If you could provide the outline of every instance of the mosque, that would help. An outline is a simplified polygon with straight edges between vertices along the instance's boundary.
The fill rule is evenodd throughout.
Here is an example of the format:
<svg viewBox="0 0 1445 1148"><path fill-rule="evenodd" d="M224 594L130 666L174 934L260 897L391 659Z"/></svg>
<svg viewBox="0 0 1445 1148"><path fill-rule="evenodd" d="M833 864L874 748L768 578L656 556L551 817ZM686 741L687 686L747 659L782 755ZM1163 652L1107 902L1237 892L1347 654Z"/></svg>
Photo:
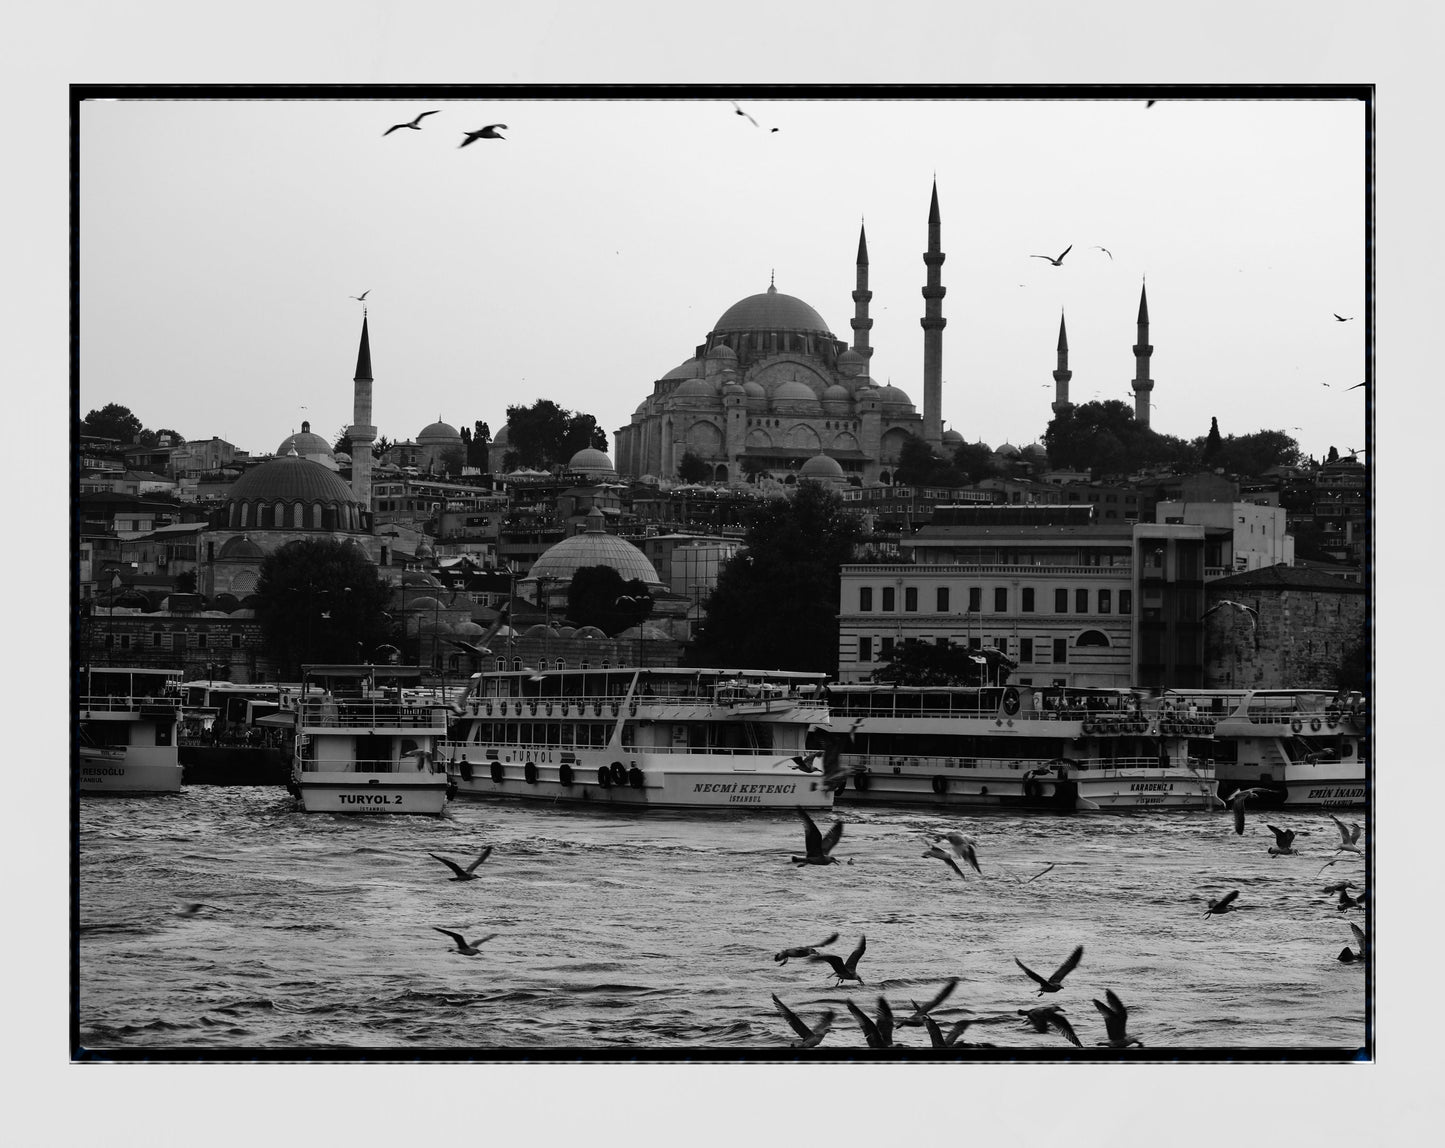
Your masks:
<svg viewBox="0 0 1445 1148"><path fill-rule="evenodd" d="M813 306L770 285L766 291L740 300L724 311L692 356L654 382L652 393L636 409L629 424L615 431L616 468L621 475L674 479L685 453L708 465L713 483L739 482L759 471L865 484L890 483L904 443L914 435L941 454L950 453L965 441L957 431L943 431L941 417L943 315L941 220L935 183L929 210L925 253L923 407L921 414L904 390L889 384L880 385L867 373L871 353L866 232L860 228L851 345L835 337ZM1147 307L1141 295L1135 381L1136 417L1147 427L1149 401ZM1061 324L1055 412L1069 408L1066 340Z"/></svg>

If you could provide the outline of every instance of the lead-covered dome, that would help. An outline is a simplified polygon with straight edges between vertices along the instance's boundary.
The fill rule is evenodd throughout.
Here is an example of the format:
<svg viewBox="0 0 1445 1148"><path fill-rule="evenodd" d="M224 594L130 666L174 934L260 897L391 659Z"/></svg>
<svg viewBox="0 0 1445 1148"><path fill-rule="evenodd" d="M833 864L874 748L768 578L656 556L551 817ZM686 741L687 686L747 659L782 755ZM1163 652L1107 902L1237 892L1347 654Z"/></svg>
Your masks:
<svg viewBox="0 0 1445 1148"><path fill-rule="evenodd" d="M612 568L626 581L636 578L651 588L662 588L663 584L652 565L639 549L625 540L604 532L602 511L594 507L587 517L587 530L552 545L535 561L521 585L529 591L545 578L550 589L562 584L569 584L577 570L589 566L607 566Z"/></svg>
<svg viewBox="0 0 1445 1148"><path fill-rule="evenodd" d="M716 322L712 334L755 331L784 331L817 333L833 337L819 313L801 299L777 291L771 284L766 292L747 297L732 305Z"/></svg>
<svg viewBox="0 0 1445 1148"><path fill-rule="evenodd" d="M603 450L587 446L575 453L568 462L566 470L598 478L616 479L617 475L611 459Z"/></svg>
<svg viewBox="0 0 1445 1148"><path fill-rule="evenodd" d="M302 457L310 457L317 456L330 458L334 456L331 446L324 438L311 432L309 422L303 421L301 431L293 433L283 440L275 452L278 457L288 456L294 448L295 454Z"/></svg>
<svg viewBox="0 0 1445 1148"><path fill-rule="evenodd" d="M292 454L260 464L245 472L232 485L226 496L225 520L232 529L274 529L358 531L362 529L362 505L356 498L350 486L332 470L318 462Z"/></svg>
<svg viewBox="0 0 1445 1148"><path fill-rule="evenodd" d="M437 421L423 428L418 434L416 440L418 446L439 445L454 445L462 442L461 436L458 430L445 422Z"/></svg>

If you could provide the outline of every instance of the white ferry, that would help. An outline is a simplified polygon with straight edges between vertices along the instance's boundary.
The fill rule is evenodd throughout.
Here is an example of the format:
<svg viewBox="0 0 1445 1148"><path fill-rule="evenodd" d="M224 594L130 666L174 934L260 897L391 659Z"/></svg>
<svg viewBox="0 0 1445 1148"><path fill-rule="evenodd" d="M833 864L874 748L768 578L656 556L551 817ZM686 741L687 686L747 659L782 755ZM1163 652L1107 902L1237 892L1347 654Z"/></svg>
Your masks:
<svg viewBox="0 0 1445 1148"><path fill-rule="evenodd" d="M1055 809L1085 811L1216 807L1215 778L1207 761L1190 756L1190 732L1171 725L1166 730L1135 691L1105 688L984 686L911 687L874 683L830 686L826 692L835 732L852 734L842 745L838 764L844 778L839 800L856 803Z"/></svg>
<svg viewBox="0 0 1445 1148"><path fill-rule="evenodd" d="M1256 799L1264 805L1331 807L1365 806L1367 799L1369 763L1369 702L1360 695L1319 689L1261 689L1246 691L1168 691L1161 704L1171 705L1176 714L1202 713L1208 717L1213 736L1212 753L1221 796L1227 797L1238 788L1259 788L1270 796Z"/></svg>
<svg viewBox="0 0 1445 1148"><path fill-rule="evenodd" d="M806 755L809 726L828 726L828 709L822 697L823 674L801 672L639 667L537 670L489 671L475 675L456 704L447 768L460 796L578 802L607 806L728 809L829 808L833 801L815 757Z"/></svg>
<svg viewBox="0 0 1445 1148"><path fill-rule="evenodd" d="M357 665L306 665L294 710L294 749L289 788L306 812L440 814L453 791L437 752L447 732L448 708L440 698L430 700L405 693L404 683L420 681L420 667Z"/></svg>
<svg viewBox="0 0 1445 1148"><path fill-rule="evenodd" d="M182 769L178 755L179 698L176 689L182 674L180 670L109 666L89 667L79 672L77 705L78 725L77 790L83 794L179 793L182 786Z"/></svg>

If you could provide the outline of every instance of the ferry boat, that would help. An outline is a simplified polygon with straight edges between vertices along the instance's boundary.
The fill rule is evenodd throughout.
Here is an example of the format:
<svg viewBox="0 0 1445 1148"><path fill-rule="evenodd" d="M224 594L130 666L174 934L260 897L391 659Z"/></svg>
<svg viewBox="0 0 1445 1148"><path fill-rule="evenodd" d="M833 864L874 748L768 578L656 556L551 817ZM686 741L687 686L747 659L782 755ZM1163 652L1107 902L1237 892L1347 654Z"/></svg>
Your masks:
<svg viewBox="0 0 1445 1148"><path fill-rule="evenodd" d="M107 666L84 668L78 682L78 753L75 778L78 792L88 794L178 793L182 788L182 770L178 755L179 697L176 690L181 670Z"/></svg>
<svg viewBox="0 0 1445 1148"><path fill-rule="evenodd" d="M420 683L421 667L358 665L305 665L294 712L294 752L288 789L306 812L441 814L453 791L437 752L447 732L448 708L440 697L430 698L406 691L405 683Z"/></svg>
<svg viewBox="0 0 1445 1148"><path fill-rule="evenodd" d="M1238 788L1257 788L1266 793L1255 800L1264 806L1319 807L1363 806L1367 802L1369 758L1369 701L1356 693L1341 693L1320 689L1261 689L1244 691L1167 691L1162 702L1177 714L1195 712L1207 715L1212 732L1212 753L1221 796L1226 798Z"/></svg>
<svg viewBox="0 0 1445 1148"><path fill-rule="evenodd" d="M182 707L178 753L186 784L285 786L290 774L291 747L288 732L294 725L293 700L280 685L239 684L221 680L197 680L180 684Z"/></svg>
<svg viewBox="0 0 1445 1148"><path fill-rule="evenodd" d="M1218 807L1214 774L1207 761L1190 755L1190 732L1171 726L1165 730L1137 693L1121 689L1066 687L1033 688L1002 685L917 687L873 683L830 686L826 692L834 730L848 734L837 759L842 778L838 800L850 803L1095 811Z"/></svg>
<svg viewBox="0 0 1445 1148"><path fill-rule="evenodd" d="M455 704L452 736L446 747L448 775L462 797L590 803L594 805L691 809L829 808L834 798L805 742L811 726L826 727L830 717L822 693L824 674L800 672L644 667L492 670L474 675Z"/></svg>

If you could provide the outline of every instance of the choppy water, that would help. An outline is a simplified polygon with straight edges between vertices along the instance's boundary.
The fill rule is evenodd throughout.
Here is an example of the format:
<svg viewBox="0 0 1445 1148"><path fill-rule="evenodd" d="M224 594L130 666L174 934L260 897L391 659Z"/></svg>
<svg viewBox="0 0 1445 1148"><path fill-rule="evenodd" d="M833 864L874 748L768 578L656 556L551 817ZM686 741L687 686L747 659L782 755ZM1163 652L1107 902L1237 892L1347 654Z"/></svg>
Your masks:
<svg viewBox="0 0 1445 1148"><path fill-rule="evenodd" d="M868 1052L844 1000L874 1016L882 993L901 1017L955 976L961 984L936 1014L941 1023L976 1018L965 1039L996 1044L991 1056L1075 1053L1059 1036L1026 1029L1015 1011L1041 1003L1063 1004L1087 1049L1105 1036L1092 1000L1111 987L1130 1009L1129 1028L1155 1060L1201 1048L1274 1057L1288 1050L1353 1051L1366 1046L1366 969L1336 961L1365 910L1339 910L1320 886L1345 877L1364 886L1364 865L1350 856L1318 875L1338 836L1326 814L1272 812L1268 820L1300 830L1302 856L1273 858L1261 817L1239 838L1226 814L940 815L924 810L836 809L846 826L834 866L792 866L803 829L795 814L623 814L459 800L439 819L300 814L282 790L194 787L175 797L83 798L79 816L78 1032L81 1049L191 1054L199 1050L382 1050L386 1054L524 1055L582 1051L615 1058L766 1051L782 1058ZM780 948L816 943L836 930L840 956L866 934L862 984L836 988L826 964L772 959ZM922 833L956 827L977 837L984 876L960 879L940 861L923 858ZM770 993L808 1020L831 1008L838 1018L819 1049L794 1054ZM1047 975L1080 943L1085 955L1060 992L1040 999L1013 958ZM475 882L457 883L429 851L468 863L488 843L495 849ZM433 925L474 937L497 933L474 958L461 955ZM1233 888L1240 911L1205 919L1206 902ZM905 1027L897 1037L906 1048L928 1050L925 1030ZM184 916L184 901L208 906Z"/></svg>

